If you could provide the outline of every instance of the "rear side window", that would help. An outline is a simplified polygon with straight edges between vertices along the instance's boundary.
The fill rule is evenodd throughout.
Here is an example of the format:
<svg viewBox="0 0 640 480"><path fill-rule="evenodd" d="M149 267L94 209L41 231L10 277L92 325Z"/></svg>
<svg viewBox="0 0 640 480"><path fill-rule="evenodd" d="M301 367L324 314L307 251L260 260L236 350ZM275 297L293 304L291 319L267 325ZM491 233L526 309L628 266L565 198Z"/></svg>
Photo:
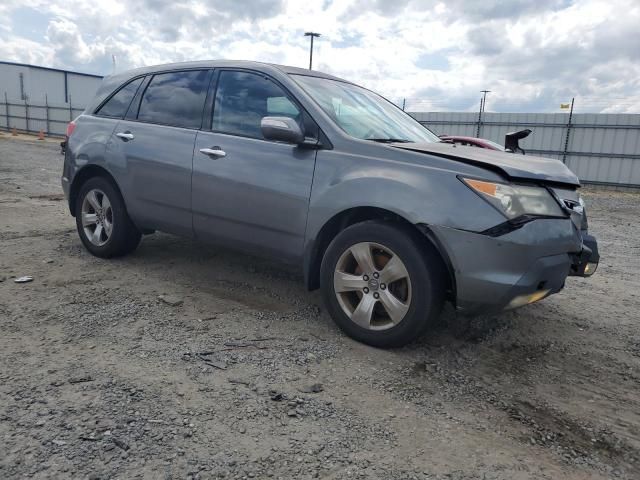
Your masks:
<svg viewBox="0 0 640 480"><path fill-rule="evenodd" d="M96 112L98 115L112 117L122 118L125 114L136 92L144 79L141 77L130 82L122 88L114 95Z"/></svg>
<svg viewBox="0 0 640 480"><path fill-rule="evenodd" d="M188 128L201 128L202 115L209 82L209 71L204 70L196 71L172 72L154 75L151 81L146 89L141 101L138 113L138 120L148 122Z"/></svg>
<svg viewBox="0 0 640 480"><path fill-rule="evenodd" d="M279 85L261 75L253 73L234 71L222 71L220 75L215 100L212 127L214 131L262 139L261 124L262 118L266 116L285 116L290 117L300 122L302 115L300 111Z"/></svg>

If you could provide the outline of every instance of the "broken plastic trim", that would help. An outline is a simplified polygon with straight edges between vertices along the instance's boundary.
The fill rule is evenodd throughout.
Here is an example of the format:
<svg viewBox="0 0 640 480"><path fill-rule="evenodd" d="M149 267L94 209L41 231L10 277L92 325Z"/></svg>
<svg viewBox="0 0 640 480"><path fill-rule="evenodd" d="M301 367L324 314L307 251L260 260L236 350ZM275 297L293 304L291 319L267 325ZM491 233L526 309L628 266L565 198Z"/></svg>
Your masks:
<svg viewBox="0 0 640 480"><path fill-rule="evenodd" d="M582 238L583 240L583 247L580 253L572 254L572 263L569 275L587 277L592 275L596 272L600 259L597 241L593 236L585 233Z"/></svg>
<svg viewBox="0 0 640 480"><path fill-rule="evenodd" d="M492 237L498 237L512 232L519 229L526 224L534 220L541 218L559 218L557 217L533 216L529 215L525 215L519 217L512 220L508 220L502 223L490 228L479 233L485 235Z"/></svg>
<svg viewBox="0 0 640 480"><path fill-rule="evenodd" d="M524 215L504 222L478 233L493 237L498 237L510 233L535 220L542 219L565 219L568 217L560 217L552 215Z"/></svg>

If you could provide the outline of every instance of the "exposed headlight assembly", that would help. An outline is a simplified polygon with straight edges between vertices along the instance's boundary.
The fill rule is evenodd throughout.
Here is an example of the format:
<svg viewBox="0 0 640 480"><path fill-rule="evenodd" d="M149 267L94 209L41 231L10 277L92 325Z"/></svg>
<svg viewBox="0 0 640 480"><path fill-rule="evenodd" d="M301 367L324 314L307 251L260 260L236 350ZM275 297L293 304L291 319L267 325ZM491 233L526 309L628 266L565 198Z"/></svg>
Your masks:
<svg viewBox="0 0 640 480"><path fill-rule="evenodd" d="M499 183L468 178L460 178L465 184L502 213L510 220L525 216L562 217L567 217L558 203L547 189L543 187Z"/></svg>

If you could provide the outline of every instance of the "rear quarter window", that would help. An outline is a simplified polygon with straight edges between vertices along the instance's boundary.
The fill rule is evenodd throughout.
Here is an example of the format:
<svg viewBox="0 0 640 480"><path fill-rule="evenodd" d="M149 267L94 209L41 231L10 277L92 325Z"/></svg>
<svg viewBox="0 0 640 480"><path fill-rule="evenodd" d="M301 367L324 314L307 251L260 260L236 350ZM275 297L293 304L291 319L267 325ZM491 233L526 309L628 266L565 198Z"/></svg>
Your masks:
<svg viewBox="0 0 640 480"><path fill-rule="evenodd" d="M96 113L97 115L109 117L122 118L125 114L131 102L142 82L143 78L142 77L131 81L115 93Z"/></svg>

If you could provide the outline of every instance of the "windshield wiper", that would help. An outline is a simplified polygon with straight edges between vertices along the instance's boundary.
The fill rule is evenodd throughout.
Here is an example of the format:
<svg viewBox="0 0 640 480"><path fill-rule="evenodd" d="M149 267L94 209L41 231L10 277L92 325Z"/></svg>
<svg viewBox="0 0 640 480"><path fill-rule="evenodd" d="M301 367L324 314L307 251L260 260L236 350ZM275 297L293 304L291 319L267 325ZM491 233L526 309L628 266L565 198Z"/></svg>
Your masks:
<svg viewBox="0 0 640 480"><path fill-rule="evenodd" d="M367 138L364 140L375 141L373 142L384 143L412 143L412 141L407 139L391 138Z"/></svg>

